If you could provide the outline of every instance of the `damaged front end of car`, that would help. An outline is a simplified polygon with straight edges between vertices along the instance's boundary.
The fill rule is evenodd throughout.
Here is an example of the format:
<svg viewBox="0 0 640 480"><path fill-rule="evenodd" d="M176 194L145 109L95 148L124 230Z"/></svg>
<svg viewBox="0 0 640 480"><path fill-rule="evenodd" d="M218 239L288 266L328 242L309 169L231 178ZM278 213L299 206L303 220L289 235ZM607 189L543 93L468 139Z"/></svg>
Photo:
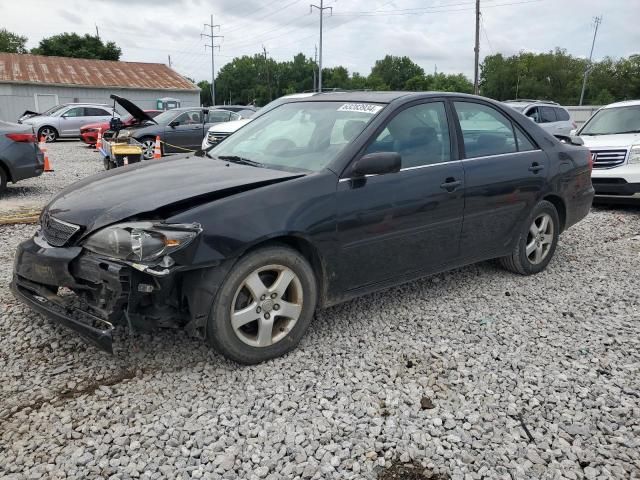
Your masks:
<svg viewBox="0 0 640 480"><path fill-rule="evenodd" d="M118 223L84 235L81 227L57 219L45 210L41 219L41 226L33 237L18 246L11 288L17 298L35 310L77 332L85 338L107 352L113 353L113 330L117 324L124 324L132 331L146 331L158 327L180 328L189 323L190 315L181 291L182 275L187 275L193 249L202 231L200 224L168 224L157 221L137 221Z"/></svg>

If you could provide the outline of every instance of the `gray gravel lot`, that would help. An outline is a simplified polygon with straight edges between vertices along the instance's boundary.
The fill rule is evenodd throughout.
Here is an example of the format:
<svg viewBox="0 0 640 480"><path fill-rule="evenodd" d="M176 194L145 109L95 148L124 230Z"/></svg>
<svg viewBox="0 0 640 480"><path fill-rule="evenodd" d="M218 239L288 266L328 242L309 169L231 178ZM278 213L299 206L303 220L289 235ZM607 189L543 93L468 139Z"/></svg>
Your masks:
<svg viewBox="0 0 640 480"><path fill-rule="evenodd" d="M374 479L394 462L410 462L451 479L640 479L640 292L637 279L640 263L640 208L597 208L587 219L564 234L549 270L534 277L516 277L487 262L405 285L319 312L300 348L285 357L255 367L238 367L183 334L164 331L133 337L119 332L117 354L110 357L83 343L76 336L16 303L7 288L15 245L32 234L34 226L0 227L3 240L0 250L0 478L77 478Z"/></svg>
<svg viewBox="0 0 640 480"><path fill-rule="evenodd" d="M0 198L0 212L10 211L24 207L42 207L54 195L65 187L78 180L87 176L104 170L101 155L80 141L70 140L61 140L47 145L49 158L53 166L54 172L44 173L38 177L27 179L13 184L9 183L8 189Z"/></svg>

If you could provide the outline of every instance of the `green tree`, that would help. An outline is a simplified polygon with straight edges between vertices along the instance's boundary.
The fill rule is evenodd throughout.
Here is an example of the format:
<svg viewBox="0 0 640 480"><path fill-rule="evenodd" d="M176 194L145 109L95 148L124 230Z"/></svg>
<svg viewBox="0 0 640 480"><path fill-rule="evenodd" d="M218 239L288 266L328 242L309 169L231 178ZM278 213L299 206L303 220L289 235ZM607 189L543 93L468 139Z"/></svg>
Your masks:
<svg viewBox="0 0 640 480"><path fill-rule="evenodd" d="M376 61L371 71L370 78L374 77L377 84L382 83L388 85L391 90L403 90L409 80L415 77L424 75L424 70L416 64L408 57L404 56L402 57L387 55L382 59Z"/></svg>
<svg viewBox="0 0 640 480"><path fill-rule="evenodd" d="M0 31L0 52L14 53L21 54L27 53L26 45L27 37L16 34L9 31L5 28L1 28Z"/></svg>
<svg viewBox="0 0 640 480"><path fill-rule="evenodd" d="M113 42L103 43L99 37L86 34L82 37L74 33L64 33L41 40L38 47L31 50L31 53L41 55L106 60L119 60L122 52L120 48Z"/></svg>
<svg viewBox="0 0 640 480"><path fill-rule="evenodd" d="M208 106L212 106L211 99L211 84L208 80L204 80L197 83L197 85L200 89L200 101L201 105Z"/></svg>

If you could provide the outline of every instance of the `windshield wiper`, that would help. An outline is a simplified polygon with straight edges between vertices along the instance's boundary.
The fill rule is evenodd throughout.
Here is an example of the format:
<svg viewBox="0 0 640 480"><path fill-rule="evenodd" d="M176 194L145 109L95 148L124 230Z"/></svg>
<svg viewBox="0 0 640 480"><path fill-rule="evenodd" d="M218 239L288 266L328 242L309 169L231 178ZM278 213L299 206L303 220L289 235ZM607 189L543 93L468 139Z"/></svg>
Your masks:
<svg viewBox="0 0 640 480"><path fill-rule="evenodd" d="M215 157L222 160L229 161L235 163L257 167L264 167L264 164L259 162L242 157L233 155L223 155Z"/></svg>

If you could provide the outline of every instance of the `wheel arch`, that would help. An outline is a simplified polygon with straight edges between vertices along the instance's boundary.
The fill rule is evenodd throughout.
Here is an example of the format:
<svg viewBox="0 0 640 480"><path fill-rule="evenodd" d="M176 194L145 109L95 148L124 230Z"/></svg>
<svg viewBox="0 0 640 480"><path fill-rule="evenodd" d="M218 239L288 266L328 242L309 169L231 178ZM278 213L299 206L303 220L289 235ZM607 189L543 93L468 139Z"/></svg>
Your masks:
<svg viewBox="0 0 640 480"><path fill-rule="evenodd" d="M557 211L560 222L560 232L564 231L566 226L567 214L566 205L564 201L560 196L553 194L549 194L542 199L545 200L553 204Z"/></svg>
<svg viewBox="0 0 640 480"><path fill-rule="evenodd" d="M39 142L40 138L40 132L45 128L49 128L55 131L56 135L56 137L60 137L60 133L58 129L54 126L49 124L44 124L40 126L39 126L37 130L38 140Z"/></svg>

